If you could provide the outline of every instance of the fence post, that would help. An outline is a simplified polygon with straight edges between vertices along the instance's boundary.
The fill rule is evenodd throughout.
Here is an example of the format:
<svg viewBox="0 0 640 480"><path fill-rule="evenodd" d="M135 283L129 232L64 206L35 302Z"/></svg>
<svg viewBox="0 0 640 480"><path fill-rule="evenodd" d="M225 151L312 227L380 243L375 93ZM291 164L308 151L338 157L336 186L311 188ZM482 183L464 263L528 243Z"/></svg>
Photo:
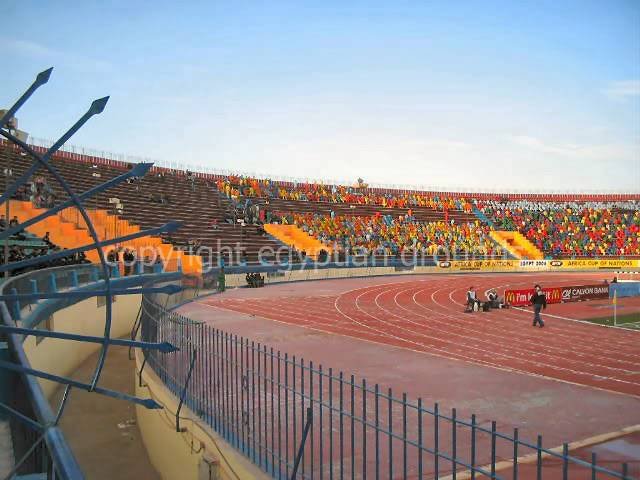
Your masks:
<svg viewBox="0 0 640 480"><path fill-rule="evenodd" d="M458 430L458 412L454 407L451 410L451 478L455 480L458 473L458 467L457 452L458 446L457 442Z"/></svg>
<svg viewBox="0 0 640 480"><path fill-rule="evenodd" d="M351 476L352 480L356 479L355 478L355 397L355 380L354 375L351 375L350 380L350 409L351 427L350 431L351 435Z"/></svg>
<svg viewBox="0 0 640 480"><path fill-rule="evenodd" d="M176 412L176 432L181 432L180 423L180 413L185 397L195 363L197 354L197 351L194 349L192 353L192 356L189 369L187 375L183 389L181 393L178 408Z"/></svg>
<svg viewBox="0 0 640 480"><path fill-rule="evenodd" d="M402 401L402 406L403 414L402 412L403 422L403 478L407 479L407 397L406 392L403 392Z"/></svg>
<svg viewBox="0 0 640 480"><path fill-rule="evenodd" d="M362 381L362 443L362 450L363 454L362 465L362 478L366 479L367 468L366 465L366 448L367 450L366 438L367 409L366 400L367 395L366 386L366 379L363 378Z"/></svg>
<svg viewBox="0 0 640 480"><path fill-rule="evenodd" d="M514 432L513 455L513 480L517 480L518 476L518 452L519 436L519 432L518 428L514 428Z"/></svg>
<svg viewBox="0 0 640 480"><path fill-rule="evenodd" d="M49 276L49 283L52 294L58 291L57 287L57 283L56 280L55 273L50 273Z"/></svg>
<svg viewBox="0 0 640 480"><path fill-rule="evenodd" d="M17 321L21 319L21 307L20 302L18 298L17 298L12 302L13 308L13 317L14 321ZM18 294L16 287L11 289L11 294L16 295Z"/></svg>
<svg viewBox="0 0 640 480"><path fill-rule="evenodd" d="M289 367L288 369L289 362L288 353L285 352L284 357L285 379L285 388L284 386L285 394L285 477L288 478L289 472L289 372Z"/></svg>
<svg viewBox="0 0 640 480"><path fill-rule="evenodd" d="M439 406L437 402L434 405L434 457L435 455L434 462L434 473L436 479L439 475L439 454L440 456L439 449Z"/></svg>
<svg viewBox="0 0 640 480"><path fill-rule="evenodd" d="M542 436L538 434L537 439L537 464L536 468L537 472L536 476L537 480L542 480Z"/></svg>
<svg viewBox="0 0 640 480"><path fill-rule="evenodd" d="M392 442L393 438L392 436L393 432L392 411L392 390L390 387L388 390L388 436L389 458L388 466L389 472L389 479L393 479L393 446Z"/></svg>
<svg viewBox="0 0 640 480"><path fill-rule="evenodd" d="M308 434L312 421L312 408L308 406L307 411L307 418L302 437L300 446L298 450L291 477L290 476L291 480L295 480L299 466L300 462L304 452L304 448Z"/></svg>
<svg viewBox="0 0 640 480"><path fill-rule="evenodd" d="M471 480L475 480L475 471L476 449L476 415L472 413L471 422L471 464L470 462L471 468Z"/></svg>
<svg viewBox="0 0 640 480"><path fill-rule="evenodd" d="M343 480L344 468L344 456L343 452L344 448L344 437L343 439L344 432L343 409L343 387L344 375L342 370L339 375L340 386L339 387L339 409L340 413L339 418L339 437L340 441L339 444L340 456L339 454L340 462L340 480Z"/></svg>
<svg viewBox="0 0 640 480"><path fill-rule="evenodd" d="M492 421L491 426L491 474L492 478L495 478L496 468L496 421Z"/></svg>

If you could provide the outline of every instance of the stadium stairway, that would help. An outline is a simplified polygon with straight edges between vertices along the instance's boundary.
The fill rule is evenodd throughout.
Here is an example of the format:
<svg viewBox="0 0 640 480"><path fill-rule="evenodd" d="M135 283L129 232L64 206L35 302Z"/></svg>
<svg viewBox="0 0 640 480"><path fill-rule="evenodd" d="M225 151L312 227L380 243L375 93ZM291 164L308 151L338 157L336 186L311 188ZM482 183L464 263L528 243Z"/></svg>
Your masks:
<svg viewBox="0 0 640 480"><path fill-rule="evenodd" d="M154 167L146 176L131 183L123 183L85 202L85 207L115 213L111 198L118 198L123 207L122 212L117 215L119 219L128 221L129 226L145 229L157 227L172 219L182 224L180 230L162 236L159 247L181 249L191 241L200 241L201 245L212 250L211 261L215 262L223 254L228 265L237 263L236 255L231 256L228 252L245 252L249 262L257 262L259 252L262 247L271 246L275 251L282 247L281 243L271 237L258 234L256 226L231 225L224 222L224 213L229 201L219 195L214 183L198 176L192 184L183 172ZM95 162L70 159L55 155L50 162L76 192L85 191L121 174L127 170L126 164L95 159ZM14 178L23 173L31 165L32 160L0 142L0 163L11 166ZM41 169L36 174L43 176L59 200L68 198L66 193L48 172ZM167 197L167 204L150 201L150 195L160 195ZM102 226L107 229L113 222L113 216ZM0 170L0 183L4 183L4 174ZM116 222L117 229L122 229L125 224ZM212 228L213 220L218 220L217 228Z"/></svg>
<svg viewBox="0 0 640 480"><path fill-rule="evenodd" d="M538 260L544 259L544 254L519 232L515 231L491 231L491 237L496 243L504 248L517 259L529 259Z"/></svg>
<svg viewBox="0 0 640 480"><path fill-rule="evenodd" d="M78 211L74 208L68 208L29 227L28 231L42 238L48 231L50 239L54 244L67 249L74 248L92 243L92 239ZM202 260L200 256L188 255L182 251L173 249L171 245L164 243L160 237L149 236L132 240L119 246L135 250L140 258L153 252L159 254L165 261L165 268L170 271L176 270L179 261L185 273L201 272L202 268ZM108 239L139 232L140 227L130 224L128 220L122 219L103 210L86 210L101 241ZM12 200L10 210L22 222L41 214L46 210L34 207L30 201L18 201ZM98 253L93 249L86 252L87 259L94 263L99 261ZM105 253L113 247L104 247Z"/></svg>
<svg viewBox="0 0 640 480"><path fill-rule="evenodd" d="M332 253L332 248L324 244L320 241L312 237L301 229L294 225L265 224L264 227L268 233L285 244L299 251L304 251L306 255L312 258L317 259L319 252L323 250L330 254Z"/></svg>

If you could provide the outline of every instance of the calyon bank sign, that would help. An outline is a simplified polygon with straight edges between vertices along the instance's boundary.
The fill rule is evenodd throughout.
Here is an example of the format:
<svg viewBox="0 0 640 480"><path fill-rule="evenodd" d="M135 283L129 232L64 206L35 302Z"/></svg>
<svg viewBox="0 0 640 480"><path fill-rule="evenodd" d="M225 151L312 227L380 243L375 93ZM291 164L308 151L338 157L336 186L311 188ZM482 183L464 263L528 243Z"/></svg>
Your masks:
<svg viewBox="0 0 640 480"><path fill-rule="evenodd" d="M562 301L565 302L586 300L599 299L605 299L609 298L609 285L598 285L576 286L564 287L562 289Z"/></svg>
<svg viewBox="0 0 640 480"><path fill-rule="evenodd" d="M579 301L601 299L609 299L609 285L603 284L597 285L588 285L555 287L546 287L542 289L549 304L565 302ZM530 305L530 299L534 292L534 288L528 289L506 290L504 297L506 303L513 306L523 306Z"/></svg>

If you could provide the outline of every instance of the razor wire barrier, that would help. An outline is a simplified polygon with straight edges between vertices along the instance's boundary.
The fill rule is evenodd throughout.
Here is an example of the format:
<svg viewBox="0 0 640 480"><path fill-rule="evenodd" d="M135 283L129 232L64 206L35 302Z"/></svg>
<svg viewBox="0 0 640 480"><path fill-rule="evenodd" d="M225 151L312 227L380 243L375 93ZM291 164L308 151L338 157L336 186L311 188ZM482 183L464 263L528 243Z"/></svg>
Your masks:
<svg viewBox="0 0 640 480"><path fill-rule="evenodd" d="M428 407L421 398L413 400L388 388L303 359L193 320L164 306L168 298L159 299L152 294L143 296L140 335L142 341L161 342L166 340L180 348L176 352L164 355L144 350L144 360L176 398L184 398L184 403L198 418L273 478L286 479L293 478L298 449L304 437L306 420L312 417L296 478L313 479L375 478L392 479L462 478L464 473L472 478L513 479L534 477L541 479L551 473L556 478L630 479L627 465L600 461L593 455L590 461L569 454L569 444L552 447L544 443L542 436L518 428L508 431L495 421L480 419L473 413L466 419L455 408L446 412L437 402ZM191 369L191 350L198 350L197 360ZM187 389L182 390L191 371Z"/></svg>
<svg viewBox="0 0 640 480"><path fill-rule="evenodd" d="M87 111L58 139L45 149L34 147L17 138L12 118L39 88L47 83L52 73L52 67L38 74L35 80L20 97L0 118L0 136L3 144L12 144L34 160L30 166L14 180L11 174L11 165L7 162L5 174L5 189L0 198L0 204L4 204L9 221L10 200L20 187L24 186L39 169L45 169L68 195L68 199L17 225L9 225L0 235L0 240L4 240L5 257L0 269L7 276L18 269L38 267L73 254L94 250L100 261L94 265L80 265L34 271L6 280L0 287L0 340L6 339L9 346L9 358L0 359L0 367L11 383L10 405L0 401L0 409L6 413L11 421L13 444L16 461L9 476L19 473L45 473L47 478L80 479L83 475L58 425L72 387L135 403L150 408L162 408L154 399L145 399L104 388L99 385L108 349L112 345L167 353L175 349L169 342L143 342L111 338L112 306L115 295L137 295L147 293L174 295L181 289L175 285L154 286L152 280L161 278L161 270L154 269L155 274L139 276L139 282L123 282L124 289L113 285L118 275L105 259L104 247L155 234L172 232L180 226L177 222L168 222L160 227L110 239L100 239L82 203L134 176L143 176L153 165L149 163L140 163L126 173L79 194L75 192L49 161L80 128L94 116L104 112L109 96L93 101ZM8 246L9 237L68 208L74 208L84 224L93 243L20 261L9 261ZM21 343L29 336L52 338L68 341L96 343L101 346L91 382L86 383L32 368ZM90 336L48 331L39 328L34 310L45 306L58 309L89 297L102 297L106 300L103 336ZM58 412L54 416L36 378L50 380L66 387Z"/></svg>

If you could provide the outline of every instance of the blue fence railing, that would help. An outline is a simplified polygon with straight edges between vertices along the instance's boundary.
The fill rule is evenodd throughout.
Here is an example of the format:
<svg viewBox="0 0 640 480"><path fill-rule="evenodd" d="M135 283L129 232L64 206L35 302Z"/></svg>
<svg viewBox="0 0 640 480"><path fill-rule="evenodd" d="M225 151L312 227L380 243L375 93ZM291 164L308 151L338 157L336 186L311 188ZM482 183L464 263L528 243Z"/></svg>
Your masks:
<svg viewBox="0 0 640 480"><path fill-rule="evenodd" d="M169 298L156 299L153 295L145 295L141 312L141 340L156 342L168 341L179 347L179 351L166 355L146 350L145 360L166 386L190 408L199 418L273 478L287 479L291 477L310 412L311 422L296 478L313 479L377 478L390 479L457 478L466 472L473 478L517 479L522 478L564 478L631 479L628 464L599 464L595 454L588 460L569 455L569 445L565 444L558 449L545 446L541 436L516 429L507 433L499 430L495 421L481 420L474 415L464 419L456 410L444 411L438 404L429 405L360 378L325 367L194 321L169 309L173 301Z"/></svg>
<svg viewBox="0 0 640 480"><path fill-rule="evenodd" d="M0 401L21 415L45 427L41 431L17 419L17 415L6 415L10 421L11 441L13 449L17 475L44 474L47 479L59 478L67 480L81 480L84 476L61 430L55 423L56 417L36 377L27 374L3 370L2 389L7 394L0 397ZM0 286L0 295L11 293L32 293L34 284L40 287L42 292L51 292L52 281L61 288L69 288L72 276L80 279L82 283L91 282L94 276L95 265L75 265L34 271L9 279ZM29 369L30 364L22 344L24 336L10 333L6 334L0 333L0 341L6 341L8 347L6 360ZM17 301L6 300L0 303L0 320L3 325L13 326L20 317L23 308L28 312L34 305L35 301L23 301L21 306Z"/></svg>
<svg viewBox="0 0 640 480"><path fill-rule="evenodd" d="M84 477L70 448L56 422L56 416L44 394L36 376L25 373L22 369L31 369L30 363L23 347L24 335L1 329L0 334L0 359L18 367L21 371L0 369L0 419L10 420L11 444L13 448L16 475L45 474L47 479L79 480ZM101 270L95 264L84 264L29 271L19 276L10 278L0 285L0 295L28 295L19 300L7 298L0 302L0 324L7 327L27 329L32 328L41 329L40 323L52 313L72 304L93 296L92 291L103 288L104 280ZM175 281L183 276L180 272L141 273L127 277L115 277L111 279L115 288L132 287L148 282L152 284L165 281ZM188 298L200 292L201 281L194 279L192 288L176 289L171 298ZM61 297L42 299L28 298L35 292L46 294L65 293ZM72 340L83 341L89 338L77 334ZM65 335L59 332L43 331L43 335ZM86 291L84 296L74 294Z"/></svg>

